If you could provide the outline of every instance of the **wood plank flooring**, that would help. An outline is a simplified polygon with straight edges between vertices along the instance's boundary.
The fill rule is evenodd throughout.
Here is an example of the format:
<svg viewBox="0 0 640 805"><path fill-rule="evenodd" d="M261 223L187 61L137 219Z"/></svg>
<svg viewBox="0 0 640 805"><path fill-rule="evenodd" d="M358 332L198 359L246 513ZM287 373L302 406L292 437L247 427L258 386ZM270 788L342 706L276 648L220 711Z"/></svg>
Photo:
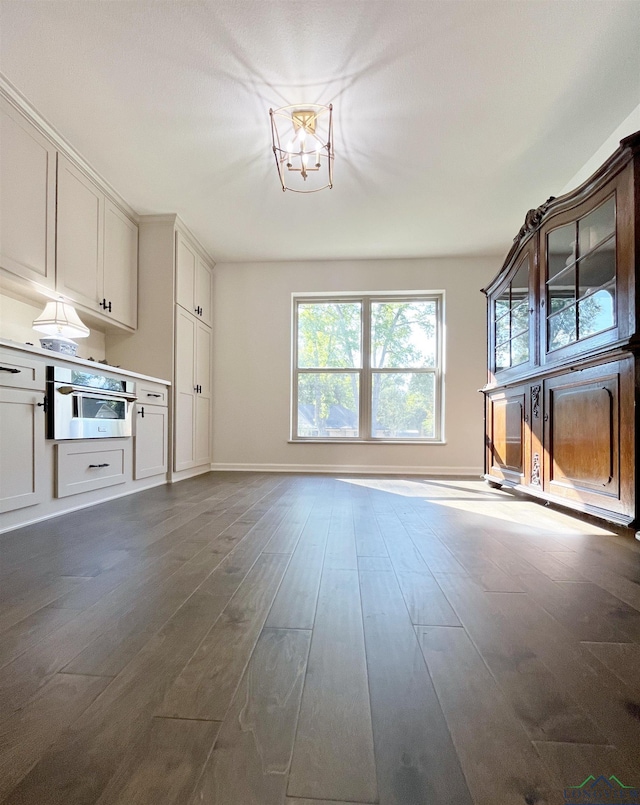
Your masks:
<svg viewBox="0 0 640 805"><path fill-rule="evenodd" d="M561 805L566 787L579 785L590 775L615 776L627 786L640 786L640 546L631 533L571 517L468 479L381 478L212 473L0 535L0 802L9 805L461 805Z"/></svg>

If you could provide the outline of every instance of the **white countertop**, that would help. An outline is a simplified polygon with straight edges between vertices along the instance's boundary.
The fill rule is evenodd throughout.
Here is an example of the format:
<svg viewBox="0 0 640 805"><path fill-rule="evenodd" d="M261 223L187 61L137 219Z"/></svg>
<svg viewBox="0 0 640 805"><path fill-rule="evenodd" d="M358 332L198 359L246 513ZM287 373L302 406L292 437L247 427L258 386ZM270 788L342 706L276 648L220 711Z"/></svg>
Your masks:
<svg viewBox="0 0 640 805"><path fill-rule="evenodd" d="M0 338L0 346L40 356L46 359L51 363L69 363L93 368L97 370L119 374L138 379L154 382L168 386L171 385L170 381L130 371L120 367L112 366L100 361L90 360L66 355L50 350L43 349L38 346L22 343Z"/></svg>

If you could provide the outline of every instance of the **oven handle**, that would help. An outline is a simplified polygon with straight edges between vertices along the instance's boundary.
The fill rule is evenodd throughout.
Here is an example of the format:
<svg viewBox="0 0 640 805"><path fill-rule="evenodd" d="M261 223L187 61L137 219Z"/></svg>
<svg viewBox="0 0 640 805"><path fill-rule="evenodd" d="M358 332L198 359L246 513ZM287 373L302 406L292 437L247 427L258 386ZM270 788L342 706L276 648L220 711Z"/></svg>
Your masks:
<svg viewBox="0 0 640 805"><path fill-rule="evenodd" d="M106 390L96 389L83 386L71 385L61 385L55 390L64 395L69 395L73 393L78 393L84 396L105 399L113 398L117 400L125 400L131 402L137 401L137 396L129 393Z"/></svg>

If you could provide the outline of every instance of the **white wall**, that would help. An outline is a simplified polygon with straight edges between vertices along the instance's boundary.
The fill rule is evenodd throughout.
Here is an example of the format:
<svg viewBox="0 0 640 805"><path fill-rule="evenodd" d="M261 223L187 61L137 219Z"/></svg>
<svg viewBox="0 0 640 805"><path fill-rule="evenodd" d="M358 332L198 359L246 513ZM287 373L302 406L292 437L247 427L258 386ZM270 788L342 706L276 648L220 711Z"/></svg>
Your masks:
<svg viewBox="0 0 640 805"><path fill-rule="evenodd" d="M32 322L43 311L46 300L43 296L42 304L37 304L32 301L5 291L0 294L0 338L23 343L29 342L38 347L41 334L33 329ZM101 361L105 356L105 335L93 328L88 338L78 339L78 357L87 358L91 357Z"/></svg>
<svg viewBox="0 0 640 805"><path fill-rule="evenodd" d="M572 178L562 190L561 195L575 189L592 175L608 157L612 155L620 145L620 140L640 130L640 103L612 133L596 151L593 155Z"/></svg>
<svg viewBox="0 0 640 805"><path fill-rule="evenodd" d="M479 291L499 270L504 256L492 258L457 258L371 261L251 263L217 264L214 273L214 361L213 448L215 469L234 469L408 472L480 474L483 460L483 401L477 390L486 382L486 346L485 297ZM446 360L445 445L290 444L291 324L291 293L364 291L445 290L446 320Z"/></svg>

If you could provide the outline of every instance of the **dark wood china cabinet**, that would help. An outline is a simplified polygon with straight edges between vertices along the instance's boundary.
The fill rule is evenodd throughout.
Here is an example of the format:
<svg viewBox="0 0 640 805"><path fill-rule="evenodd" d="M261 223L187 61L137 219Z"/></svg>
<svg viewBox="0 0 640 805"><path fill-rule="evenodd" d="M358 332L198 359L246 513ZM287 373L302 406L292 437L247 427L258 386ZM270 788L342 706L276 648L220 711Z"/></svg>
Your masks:
<svg viewBox="0 0 640 805"><path fill-rule="evenodd" d="M640 414L636 412L640 370L640 132L628 137L596 173L573 192L546 201L539 209L529 211L499 274L484 291L488 302L488 381L485 387L485 479L492 485L515 487L532 495L636 528L640 522L639 474Z"/></svg>

